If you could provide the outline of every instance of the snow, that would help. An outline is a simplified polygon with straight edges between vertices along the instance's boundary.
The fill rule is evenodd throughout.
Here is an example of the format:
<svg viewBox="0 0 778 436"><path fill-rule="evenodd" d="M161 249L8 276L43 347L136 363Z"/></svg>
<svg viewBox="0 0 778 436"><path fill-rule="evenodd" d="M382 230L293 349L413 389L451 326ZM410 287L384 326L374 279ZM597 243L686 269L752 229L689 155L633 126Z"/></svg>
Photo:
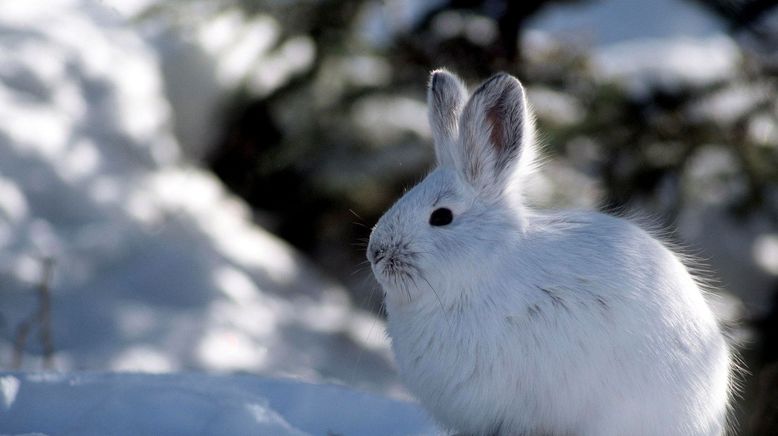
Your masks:
<svg viewBox="0 0 778 436"><path fill-rule="evenodd" d="M227 90L242 85L256 95L264 95L282 85L292 76L308 69L313 61L315 53L315 45L308 36L299 36L281 41L281 24L270 15L259 14L249 18L240 8L234 7L220 12L214 17L204 20L197 25L197 43L214 61L218 83Z"/></svg>
<svg viewBox="0 0 778 436"><path fill-rule="evenodd" d="M47 2L0 2L0 48L5 54L0 69L0 282L4 285L0 313L0 365L9 367L15 327L36 308L36 295L47 259L54 261L51 316L56 370L107 370L165 372L187 370L229 372L237 371L301 377L310 380L339 380L376 391L404 395L394 371L381 319L354 308L344 288L321 274L294 249L253 223L249 207L228 193L212 174L187 162L173 131L173 113L166 96L162 65L154 46L118 14L96 1L62 0ZM35 333L29 337L22 369L39 369L42 351Z"/></svg>
<svg viewBox="0 0 778 436"><path fill-rule="evenodd" d="M703 38L724 34L724 25L714 17L703 12L701 7L685 0L655 0L648 2L640 1L602 0L594 2L555 3L543 8L528 24L531 29L552 33L560 37L578 40L589 38L592 45L603 47L630 41L661 38Z"/></svg>
<svg viewBox="0 0 778 436"><path fill-rule="evenodd" d="M538 40L551 38L556 41L565 41L577 47L591 49L592 55L591 64L598 80L621 82L627 91L639 98L656 88L672 91L682 85L701 86L730 79L735 75L740 58L738 44L728 36L722 23L696 5L682 0L659 0L651 2L634 2L614 0L555 4L545 8L528 23L530 40L524 44L538 46Z"/></svg>
<svg viewBox="0 0 778 436"><path fill-rule="evenodd" d="M774 233L759 235L753 247L754 257L760 266L774 276L778 276L778 234Z"/></svg>
<svg viewBox="0 0 778 436"><path fill-rule="evenodd" d="M0 434L107 435L254 435L300 436L305 435L433 435L438 433L430 420L417 405L350 390L342 386L306 383L288 379L266 379L248 375L210 376L199 374L173 374L167 375L84 373L63 374L49 373L26 374L20 373L0 373Z"/></svg>
<svg viewBox="0 0 778 436"><path fill-rule="evenodd" d="M686 37L670 37L622 42L598 49L593 58L593 66L600 79L621 81L633 95L640 96L647 94L652 88L664 88L672 90L684 85L701 86L732 78L735 74L740 58L739 49L734 41L726 36L696 38Z"/></svg>
<svg viewBox="0 0 778 436"><path fill-rule="evenodd" d="M770 102L771 88L761 83L733 81L700 101L696 102L689 112L690 118L714 122L718 125L732 125L740 120L745 118L759 106Z"/></svg>

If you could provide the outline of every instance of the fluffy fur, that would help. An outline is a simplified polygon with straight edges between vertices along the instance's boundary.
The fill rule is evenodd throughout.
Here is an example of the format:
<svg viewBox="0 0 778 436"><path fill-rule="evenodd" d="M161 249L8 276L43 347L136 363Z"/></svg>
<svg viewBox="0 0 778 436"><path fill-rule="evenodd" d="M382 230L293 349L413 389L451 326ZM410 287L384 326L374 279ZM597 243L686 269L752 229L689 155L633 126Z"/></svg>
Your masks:
<svg viewBox="0 0 778 436"><path fill-rule="evenodd" d="M532 117L520 82L507 74L499 74L484 82L469 99L460 79L442 69L432 73L428 97L430 121L439 164L426 179L406 194L381 218L371 234L367 256L385 293L389 333L402 378L407 386L446 429L474 435L718 435L724 433L731 371L730 351L697 283L675 253L637 226L625 220L593 212L536 212L524 206L520 198L524 179L536 158ZM453 222L444 226L430 226L429 215L442 206L453 211Z"/></svg>

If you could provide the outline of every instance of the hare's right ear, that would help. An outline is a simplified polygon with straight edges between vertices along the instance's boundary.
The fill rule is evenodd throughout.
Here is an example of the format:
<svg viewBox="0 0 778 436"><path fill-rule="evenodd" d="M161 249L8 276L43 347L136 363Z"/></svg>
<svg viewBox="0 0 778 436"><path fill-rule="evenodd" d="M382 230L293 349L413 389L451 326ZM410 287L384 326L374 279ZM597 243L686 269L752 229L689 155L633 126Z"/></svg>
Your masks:
<svg viewBox="0 0 778 436"><path fill-rule="evenodd" d="M438 165L443 166L454 166L454 149L458 135L458 124L460 116L468 95L464 84L457 76L443 69L439 69L431 72L428 89L428 114Z"/></svg>
<svg viewBox="0 0 778 436"><path fill-rule="evenodd" d="M527 176L535 163L534 130L532 116L526 100L524 89L517 79L505 73L498 73L490 78L475 90L463 111L459 125L459 146L456 161L463 177L484 195L495 199L508 190L520 188L515 179Z"/></svg>

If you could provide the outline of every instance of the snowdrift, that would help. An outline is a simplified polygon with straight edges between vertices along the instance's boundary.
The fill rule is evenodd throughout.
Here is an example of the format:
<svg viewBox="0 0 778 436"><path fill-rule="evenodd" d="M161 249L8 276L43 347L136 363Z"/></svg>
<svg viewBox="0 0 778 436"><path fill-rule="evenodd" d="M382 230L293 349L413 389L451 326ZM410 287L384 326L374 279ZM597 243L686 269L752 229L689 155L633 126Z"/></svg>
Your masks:
<svg viewBox="0 0 778 436"><path fill-rule="evenodd" d="M270 380L247 375L235 376L208 376L193 374L162 375L85 373L64 375L51 373L29 374L0 374L0 433L67 435L188 435L260 435L289 436L316 435L348 435L403 436L439 434L424 413L416 405L356 392L340 386L311 384L290 380Z"/></svg>
<svg viewBox="0 0 778 436"><path fill-rule="evenodd" d="M212 174L187 162L176 139L157 52L123 17L96 1L61 0L50 2L5 2L0 5L0 48L5 54L0 67L0 279L3 303L0 307L0 365L9 367L16 328L36 307L36 288L44 281L47 258L53 262L51 318L56 370L80 369L167 372L183 370L244 371L318 379L336 379L382 391L398 390L381 321L371 314L354 310L343 287L324 277L289 246L253 223L247 205L229 194ZM34 331L28 339L22 369L40 369L41 346Z"/></svg>

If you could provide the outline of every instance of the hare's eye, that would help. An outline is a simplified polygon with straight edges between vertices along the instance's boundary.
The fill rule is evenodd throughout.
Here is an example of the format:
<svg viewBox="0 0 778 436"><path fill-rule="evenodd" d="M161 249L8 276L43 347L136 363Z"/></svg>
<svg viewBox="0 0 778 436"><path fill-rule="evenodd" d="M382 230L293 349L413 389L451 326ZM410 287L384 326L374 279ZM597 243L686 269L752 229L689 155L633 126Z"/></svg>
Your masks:
<svg viewBox="0 0 778 436"><path fill-rule="evenodd" d="M447 225L453 221L453 215L450 209L444 208L438 208L432 212L429 221L430 225L435 226L443 226Z"/></svg>

